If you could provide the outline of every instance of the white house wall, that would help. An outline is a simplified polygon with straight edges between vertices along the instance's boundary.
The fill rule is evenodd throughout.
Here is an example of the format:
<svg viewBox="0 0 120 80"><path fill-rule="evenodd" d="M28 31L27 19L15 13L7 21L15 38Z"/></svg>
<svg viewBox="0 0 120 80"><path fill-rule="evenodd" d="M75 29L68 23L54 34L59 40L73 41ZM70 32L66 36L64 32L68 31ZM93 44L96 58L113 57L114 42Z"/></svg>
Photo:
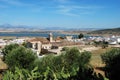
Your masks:
<svg viewBox="0 0 120 80"><path fill-rule="evenodd" d="M51 49L52 45L53 44L42 44L42 48L45 49Z"/></svg>

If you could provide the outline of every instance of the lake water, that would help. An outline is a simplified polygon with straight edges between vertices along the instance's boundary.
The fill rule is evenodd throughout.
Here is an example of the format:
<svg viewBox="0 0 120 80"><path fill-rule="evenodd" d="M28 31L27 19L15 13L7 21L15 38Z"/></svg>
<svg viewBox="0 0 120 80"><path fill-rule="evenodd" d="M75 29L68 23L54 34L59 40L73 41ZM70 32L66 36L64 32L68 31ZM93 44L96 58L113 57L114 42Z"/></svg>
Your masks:
<svg viewBox="0 0 120 80"><path fill-rule="evenodd" d="M8 36L21 37L49 37L49 33L39 33L25 32L19 32L17 33L0 33L0 36ZM55 37L59 36L64 37L68 35L69 34L63 34L55 32L53 34L54 38ZM71 35L75 38L77 38L77 35Z"/></svg>

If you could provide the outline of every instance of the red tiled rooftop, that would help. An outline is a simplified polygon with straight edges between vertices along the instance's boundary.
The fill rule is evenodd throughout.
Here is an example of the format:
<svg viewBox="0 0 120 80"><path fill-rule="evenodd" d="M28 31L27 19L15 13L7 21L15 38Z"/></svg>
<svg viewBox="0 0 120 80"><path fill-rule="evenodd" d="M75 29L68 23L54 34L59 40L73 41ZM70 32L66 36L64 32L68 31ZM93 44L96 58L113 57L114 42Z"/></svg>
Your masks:
<svg viewBox="0 0 120 80"><path fill-rule="evenodd" d="M41 43L45 44L49 43L49 40L48 39L43 37L38 37L40 38L33 38L28 40L28 42L36 42L40 41Z"/></svg>

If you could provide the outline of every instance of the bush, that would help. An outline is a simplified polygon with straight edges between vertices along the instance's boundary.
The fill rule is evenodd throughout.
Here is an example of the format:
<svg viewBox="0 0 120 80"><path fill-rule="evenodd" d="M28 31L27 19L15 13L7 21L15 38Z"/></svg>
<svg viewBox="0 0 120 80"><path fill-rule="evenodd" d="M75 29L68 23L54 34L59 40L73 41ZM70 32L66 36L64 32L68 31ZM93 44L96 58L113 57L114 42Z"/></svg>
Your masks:
<svg viewBox="0 0 120 80"><path fill-rule="evenodd" d="M78 36L79 39L83 38L84 36L81 32Z"/></svg>
<svg viewBox="0 0 120 80"><path fill-rule="evenodd" d="M103 40L104 41L94 41L94 46L97 47L99 46L102 47L103 50L104 48L108 47L108 42L107 42Z"/></svg>
<svg viewBox="0 0 120 80"><path fill-rule="evenodd" d="M6 58L6 62L9 66L10 69L5 73L4 74L3 80L104 80L102 76L103 75L98 74L98 75L94 72L93 68L89 65L89 63L91 56L90 52L86 52L80 53L78 49L76 48L66 49L66 51L60 55L56 55L58 56L52 54L42 58L37 58L35 62L34 59L35 61L35 56L34 56L32 51L27 49L23 47L19 47L15 49L14 49L9 53L11 54L7 54L5 58ZM32 69L29 69L29 66L30 68L32 63ZM33 64L34 62L34 66Z"/></svg>
<svg viewBox="0 0 120 80"><path fill-rule="evenodd" d="M29 71L25 69L20 69L17 67L16 66L14 71L11 71L9 70L5 72L3 77L2 80L39 80L40 79L40 75L38 71L37 73L37 69L39 68L35 67L33 70Z"/></svg>
<svg viewBox="0 0 120 80"><path fill-rule="evenodd" d="M67 80L104 80L104 77L99 73L97 74L95 73L93 68L83 68L85 69L80 68L78 72L77 70L77 74L75 75L70 76Z"/></svg>
<svg viewBox="0 0 120 80"><path fill-rule="evenodd" d="M90 52L86 52L80 53L78 49L77 48L73 48L71 49L67 49L66 52L62 53L62 54L57 56L51 55L46 56L39 60L37 60L35 64L38 64L35 66L38 66L39 70L38 68L39 72L43 75L43 78L47 77L45 78L48 80L52 79L51 80L58 78L56 79L60 80L103 80L103 76L102 79L100 76L102 75L98 76L96 75L98 74L95 74L93 69L92 68L89 64L89 63L91 56Z"/></svg>
<svg viewBox="0 0 120 80"><path fill-rule="evenodd" d="M3 60L5 60L5 56L8 54L14 49L18 48L20 46L17 44L9 44L11 45L6 45L5 48L2 49L3 56L4 54Z"/></svg>
<svg viewBox="0 0 120 80"><path fill-rule="evenodd" d="M5 56L5 61L8 65L10 70L11 69L14 70L15 68L15 66L19 68L23 68L28 69L31 67L34 62L34 60L35 60L37 56L30 50L25 48L25 47L20 46L20 47L13 49L10 53Z"/></svg>
<svg viewBox="0 0 120 80"><path fill-rule="evenodd" d="M120 80L120 74L119 76L120 70L120 49L112 49L111 51L107 52L102 55L101 54L102 61L106 64L105 67L105 74L108 79L109 77L109 80Z"/></svg>

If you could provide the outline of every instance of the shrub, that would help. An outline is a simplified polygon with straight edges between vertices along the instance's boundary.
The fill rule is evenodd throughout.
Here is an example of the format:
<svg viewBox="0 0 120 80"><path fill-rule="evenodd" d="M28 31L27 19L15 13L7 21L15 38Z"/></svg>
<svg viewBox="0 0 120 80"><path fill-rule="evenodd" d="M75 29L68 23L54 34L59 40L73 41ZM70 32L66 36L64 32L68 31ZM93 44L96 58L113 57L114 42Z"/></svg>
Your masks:
<svg viewBox="0 0 120 80"><path fill-rule="evenodd" d="M16 66L14 71L11 71L9 70L5 72L2 80L36 80L40 79L40 73L38 72L37 71L38 68L36 66L33 70L29 71L25 69L20 69L17 67Z"/></svg>
<svg viewBox="0 0 120 80"><path fill-rule="evenodd" d="M5 56L11 52L12 50L17 48L18 47L20 46L17 44L9 44L11 45L6 45L5 48L2 49L3 56L4 54L3 60L5 60Z"/></svg>
<svg viewBox="0 0 120 80"><path fill-rule="evenodd" d="M104 41L94 41L94 46L97 47L99 46L102 47L103 50L104 48L108 47L108 42L107 42L103 40Z"/></svg>
<svg viewBox="0 0 120 80"><path fill-rule="evenodd" d="M108 79L109 77L109 80L120 80L120 74L119 76L120 70L120 49L112 49L111 51L107 52L102 55L101 54L102 61L106 64L105 67L105 74Z"/></svg>
<svg viewBox="0 0 120 80"><path fill-rule="evenodd" d="M79 39L83 38L84 36L81 32L78 36Z"/></svg>
<svg viewBox="0 0 120 80"><path fill-rule="evenodd" d="M52 79L51 80L57 79L60 80L103 80L103 76L101 79L101 75L96 76L98 75L96 74L95 74L93 69L92 68L89 64L89 63L91 56L90 52L86 52L80 53L78 49L76 48L70 48L72 49L67 49L66 52L62 53L62 54L57 56L51 55L46 56L39 60L37 60L35 64L37 64L38 68L39 68L39 72L44 76L42 77L47 79L48 80Z"/></svg>
<svg viewBox="0 0 120 80"><path fill-rule="evenodd" d="M104 80L104 77L99 73L97 74L95 73L93 68L83 68L85 69L81 68L80 67L79 72L78 70L76 75L74 75L70 76L67 80Z"/></svg>
<svg viewBox="0 0 120 80"><path fill-rule="evenodd" d="M10 69L5 73L4 74L3 80L104 80L102 75L100 74L97 75L94 71L92 67L89 64L89 63L91 56L90 52L86 52L80 53L78 49L76 48L66 49L66 51L60 55L56 55L58 56L52 54L42 58L37 58L35 62L35 57L31 51L23 47L19 47L15 49L14 49L9 53L11 54L6 55L6 62L9 66ZM33 63L35 64L31 66L33 66L32 69L29 69L29 68Z"/></svg>
<svg viewBox="0 0 120 80"><path fill-rule="evenodd" d="M23 68L28 69L31 67L34 62L34 61L37 57L31 50L27 49L24 47L20 46L20 47L13 49L10 53L5 56L5 61L8 65L10 70L11 69L14 70L15 68L15 66L19 68Z"/></svg>

